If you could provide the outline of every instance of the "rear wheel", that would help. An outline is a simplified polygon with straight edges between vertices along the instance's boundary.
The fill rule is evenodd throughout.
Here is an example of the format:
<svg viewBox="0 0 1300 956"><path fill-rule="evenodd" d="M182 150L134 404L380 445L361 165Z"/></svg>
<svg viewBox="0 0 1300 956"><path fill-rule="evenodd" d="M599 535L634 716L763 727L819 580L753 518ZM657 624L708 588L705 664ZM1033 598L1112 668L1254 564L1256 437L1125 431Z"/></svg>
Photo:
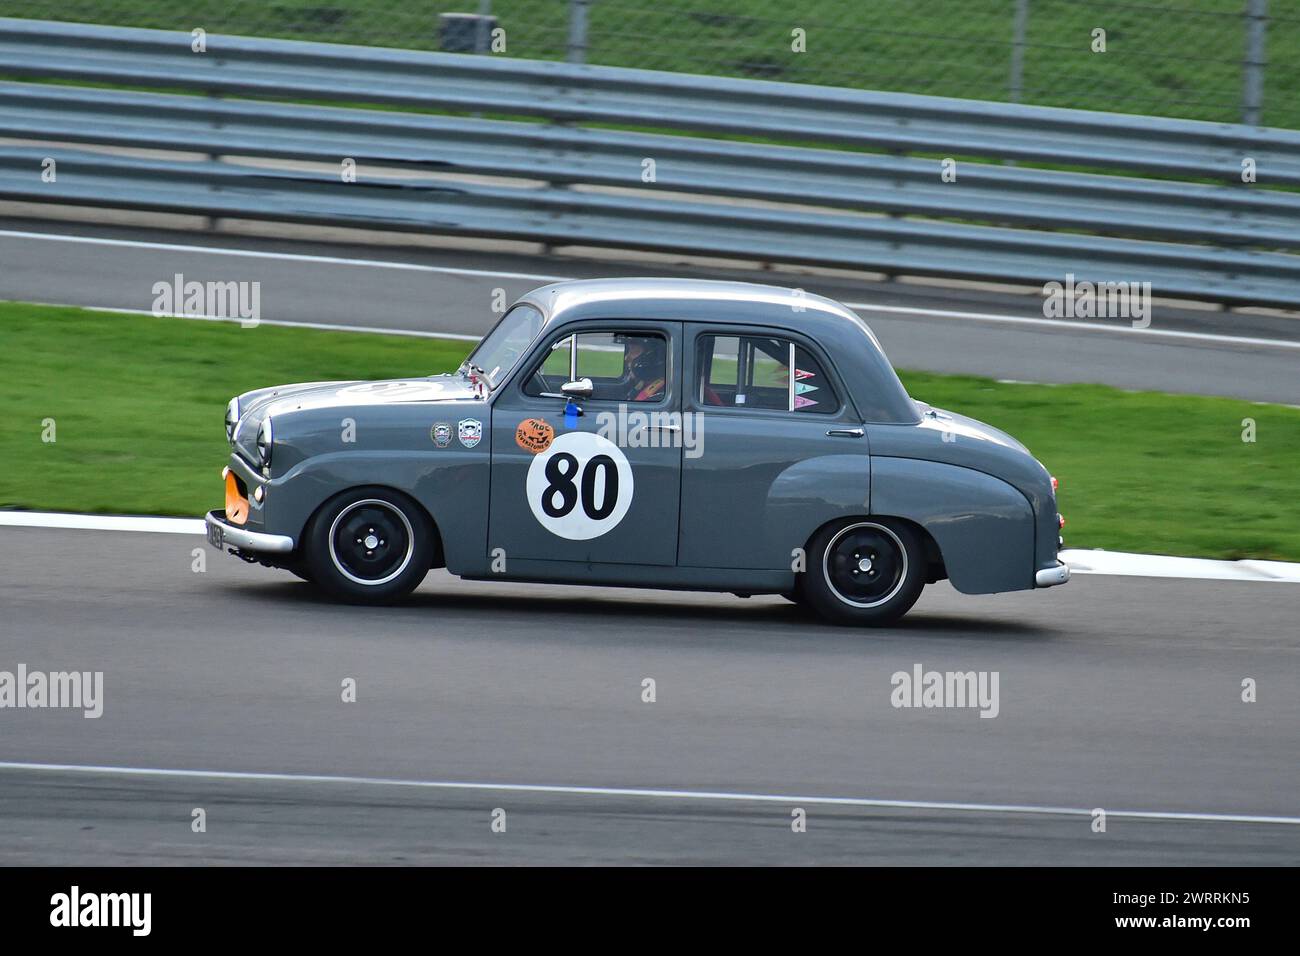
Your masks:
<svg viewBox="0 0 1300 956"><path fill-rule="evenodd" d="M809 543L809 568L803 577L803 594L809 605L834 624L878 626L894 623L913 606L924 587L927 567L924 549L915 531L905 523L887 518L863 518L838 523L820 530Z"/></svg>
<svg viewBox="0 0 1300 956"><path fill-rule="evenodd" d="M386 603L405 596L417 587L429 570L433 551L433 530L422 508L406 495L389 489L370 487L350 490L328 501L310 521L305 536L305 570L320 588L336 598L355 603Z"/></svg>

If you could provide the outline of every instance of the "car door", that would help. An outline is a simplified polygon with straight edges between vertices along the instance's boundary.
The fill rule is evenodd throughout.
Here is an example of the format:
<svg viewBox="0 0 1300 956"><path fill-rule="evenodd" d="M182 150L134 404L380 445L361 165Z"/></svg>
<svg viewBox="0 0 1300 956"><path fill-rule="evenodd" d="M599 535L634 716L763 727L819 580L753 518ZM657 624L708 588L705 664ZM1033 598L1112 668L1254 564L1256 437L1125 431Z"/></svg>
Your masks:
<svg viewBox="0 0 1300 956"><path fill-rule="evenodd" d="M504 557L570 562L663 565L676 564L681 468L680 425L681 323L621 320L572 324L544 335L516 376L494 400L491 430L492 460L488 550L504 549ZM591 395L567 399L561 390L566 381L591 380Z"/></svg>
<svg viewBox="0 0 1300 956"><path fill-rule="evenodd" d="M684 450L679 565L697 567L788 570L813 531L830 519L869 513L870 460L865 430L827 356L807 338L784 330L686 323L684 410L698 440Z"/></svg>

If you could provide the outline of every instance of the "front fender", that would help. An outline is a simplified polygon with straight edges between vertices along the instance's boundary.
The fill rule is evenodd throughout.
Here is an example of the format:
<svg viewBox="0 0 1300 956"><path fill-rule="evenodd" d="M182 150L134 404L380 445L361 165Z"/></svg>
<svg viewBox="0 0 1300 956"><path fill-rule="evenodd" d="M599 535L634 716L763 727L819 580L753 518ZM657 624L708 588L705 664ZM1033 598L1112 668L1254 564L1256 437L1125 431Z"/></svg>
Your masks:
<svg viewBox="0 0 1300 956"><path fill-rule="evenodd" d="M345 489L366 485L384 486L406 493L426 509L439 531L448 568L454 572L482 563L487 533L489 459L485 452L448 448L430 452L379 451L373 454L351 451L317 455L298 463L282 476L266 483L267 530L292 536L300 545L307 521L326 500Z"/></svg>

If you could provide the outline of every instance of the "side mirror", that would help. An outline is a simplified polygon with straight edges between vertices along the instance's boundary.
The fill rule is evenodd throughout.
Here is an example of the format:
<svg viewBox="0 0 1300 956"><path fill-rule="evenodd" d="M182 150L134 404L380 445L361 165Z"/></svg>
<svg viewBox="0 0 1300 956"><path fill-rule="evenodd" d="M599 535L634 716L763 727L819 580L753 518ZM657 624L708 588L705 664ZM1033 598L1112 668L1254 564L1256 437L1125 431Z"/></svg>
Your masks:
<svg viewBox="0 0 1300 956"><path fill-rule="evenodd" d="M591 379L586 377L573 381L567 382L561 386L561 390L562 394L570 398L590 398L595 390Z"/></svg>

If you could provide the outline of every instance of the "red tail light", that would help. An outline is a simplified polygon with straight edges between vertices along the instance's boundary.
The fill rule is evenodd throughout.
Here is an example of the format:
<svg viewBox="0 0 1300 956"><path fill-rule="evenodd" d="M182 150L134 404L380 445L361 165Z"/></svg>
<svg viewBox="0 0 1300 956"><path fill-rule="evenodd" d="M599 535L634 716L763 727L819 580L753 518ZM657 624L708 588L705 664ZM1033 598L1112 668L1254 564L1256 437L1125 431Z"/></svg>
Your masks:
<svg viewBox="0 0 1300 956"><path fill-rule="evenodd" d="M1059 484L1058 479L1054 476L1050 477L1051 484L1054 494L1056 493Z"/></svg>

